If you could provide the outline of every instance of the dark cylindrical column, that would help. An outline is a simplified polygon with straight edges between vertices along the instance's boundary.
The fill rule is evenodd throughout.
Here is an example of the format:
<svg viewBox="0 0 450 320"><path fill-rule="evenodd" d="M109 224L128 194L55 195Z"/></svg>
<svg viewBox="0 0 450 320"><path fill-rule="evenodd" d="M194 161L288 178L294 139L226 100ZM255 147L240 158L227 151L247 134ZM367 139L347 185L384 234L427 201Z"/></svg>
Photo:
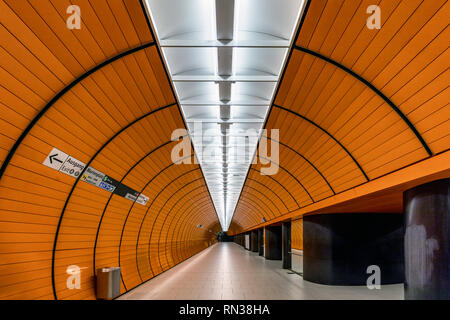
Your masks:
<svg viewBox="0 0 450 320"><path fill-rule="evenodd" d="M405 232L405 299L450 299L450 214L449 210L450 188L450 179L444 179L422 185L404 192Z"/></svg>
<svg viewBox="0 0 450 320"><path fill-rule="evenodd" d="M258 252L258 234L257 230L253 230L252 232L251 230L251 251L254 252Z"/></svg>
<svg viewBox="0 0 450 320"><path fill-rule="evenodd" d="M235 243L236 243L241 246L243 246L243 234L238 234L240 235L237 235L233 238L235 239Z"/></svg>
<svg viewBox="0 0 450 320"><path fill-rule="evenodd" d="M282 230L281 226L271 226L269 227L265 227L265 250L264 254L266 259L273 260L282 260Z"/></svg>
<svg viewBox="0 0 450 320"><path fill-rule="evenodd" d="M404 270L403 263L403 216L399 214L365 213L338 213L336 214L324 214L305 216L303 222L303 276L305 280L328 285L366 285L369 277L373 274L375 269L379 270L380 284L403 283Z"/></svg>
<svg viewBox="0 0 450 320"><path fill-rule="evenodd" d="M239 235L235 235L234 238L234 242L239 245L242 245L242 236L240 233Z"/></svg>
<svg viewBox="0 0 450 320"><path fill-rule="evenodd" d="M284 222L282 226L282 267L285 269L290 269L291 267L291 222Z"/></svg>

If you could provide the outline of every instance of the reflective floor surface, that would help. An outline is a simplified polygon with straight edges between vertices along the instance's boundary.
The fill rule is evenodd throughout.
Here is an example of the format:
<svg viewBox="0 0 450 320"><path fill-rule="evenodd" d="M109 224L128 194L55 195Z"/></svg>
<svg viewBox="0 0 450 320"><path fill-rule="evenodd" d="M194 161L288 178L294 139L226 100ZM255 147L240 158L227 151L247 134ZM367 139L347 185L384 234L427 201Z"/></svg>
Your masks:
<svg viewBox="0 0 450 320"><path fill-rule="evenodd" d="M403 299L403 284L382 286L380 290L370 290L364 286L330 286L317 284L306 281L299 275L281 268L281 261L270 261L233 243L218 243L163 273L153 279L118 298L122 300L159 300L172 300L176 299L189 300L266 300L339 299Z"/></svg>

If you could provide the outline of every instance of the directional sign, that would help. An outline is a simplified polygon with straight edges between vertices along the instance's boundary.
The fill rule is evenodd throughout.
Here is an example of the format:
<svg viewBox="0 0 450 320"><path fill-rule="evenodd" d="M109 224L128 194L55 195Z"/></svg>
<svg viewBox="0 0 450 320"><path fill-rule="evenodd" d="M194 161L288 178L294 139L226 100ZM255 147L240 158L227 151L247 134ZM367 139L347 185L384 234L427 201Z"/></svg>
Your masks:
<svg viewBox="0 0 450 320"><path fill-rule="evenodd" d="M86 165L82 162L70 156L68 156L67 160L63 163L59 171L68 175L72 176L76 178L80 175L83 170L85 166Z"/></svg>
<svg viewBox="0 0 450 320"><path fill-rule="evenodd" d="M81 180L99 187L105 177L105 174L91 167L88 167L83 175L82 174Z"/></svg>
<svg viewBox="0 0 450 320"><path fill-rule="evenodd" d="M49 154L45 159L43 163L45 165L55 170L59 171L64 162L66 161L69 156L65 153L55 148L53 148L51 152Z"/></svg>
<svg viewBox="0 0 450 320"><path fill-rule="evenodd" d="M43 163L46 166L58 171L76 178L80 177L80 180L89 183L107 191L116 194L129 200L145 206L149 200L148 196L143 195L129 187L93 168L89 167L83 172L86 166L86 164L63 152L54 147L45 159Z"/></svg>
<svg viewBox="0 0 450 320"><path fill-rule="evenodd" d="M140 204L145 206L148 202L149 198L144 195L140 194L139 192L132 189L125 185L121 184L120 184L114 193L125 198L129 200Z"/></svg>
<svg viewBox="0 0 450 320"><path fill-rule="evenodd" d="M146 205L149 199L148 197L142 194L140 194L136 201L138 203L144 206Z"/></svg>
<svg viewBox="0 0 450 320"><path fill-rule="evenodd" d="M138 197L137 196L136 194L131 193L127 193L125 196L125 198L132 201L136 201Z"/></svg>
<svg viewBox="0 0 450 320"><path fill-rule="evenodd" d="M113 179L110 177L105 175L102 182L100 182L99 187L105 190L110 192L114 192L117 187L120 183L114 179Z"/></svg>
<svg viewBox="0 0 450 320"><path fill-rule="evenodd" d="M138 192L127 186L122 184L120 184L115 191L115 195L116 194L132 201L135 201L138 196L139 196L139 192Z"/></svg>

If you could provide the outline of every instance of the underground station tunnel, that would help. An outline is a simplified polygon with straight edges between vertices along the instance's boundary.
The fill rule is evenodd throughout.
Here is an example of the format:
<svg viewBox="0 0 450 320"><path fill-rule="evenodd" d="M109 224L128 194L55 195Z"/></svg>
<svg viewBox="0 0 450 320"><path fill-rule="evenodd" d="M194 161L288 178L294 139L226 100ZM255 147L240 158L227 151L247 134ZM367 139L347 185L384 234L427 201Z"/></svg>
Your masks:
<svg viewBox="0 0 450 320"><path fill-rule="evenodd" d="M450 296L450 224L449 201L450 180L449 33L450 1L439 0L0 0L0 300L448 300Z"/></svg>

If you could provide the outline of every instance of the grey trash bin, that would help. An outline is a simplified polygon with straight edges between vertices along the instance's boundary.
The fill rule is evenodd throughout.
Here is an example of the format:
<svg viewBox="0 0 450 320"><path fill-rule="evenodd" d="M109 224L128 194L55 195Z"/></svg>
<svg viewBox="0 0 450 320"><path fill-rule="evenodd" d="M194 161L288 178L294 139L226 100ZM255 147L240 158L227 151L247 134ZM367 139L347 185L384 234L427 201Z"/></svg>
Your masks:
<svg viewBox="0 0 450 320"><path fill-rule="evenodd" d="M109 300L114 298L120 295L120 267L111 267L107 268L97 268L96 283L97 299L104 299Z"/></svg>

